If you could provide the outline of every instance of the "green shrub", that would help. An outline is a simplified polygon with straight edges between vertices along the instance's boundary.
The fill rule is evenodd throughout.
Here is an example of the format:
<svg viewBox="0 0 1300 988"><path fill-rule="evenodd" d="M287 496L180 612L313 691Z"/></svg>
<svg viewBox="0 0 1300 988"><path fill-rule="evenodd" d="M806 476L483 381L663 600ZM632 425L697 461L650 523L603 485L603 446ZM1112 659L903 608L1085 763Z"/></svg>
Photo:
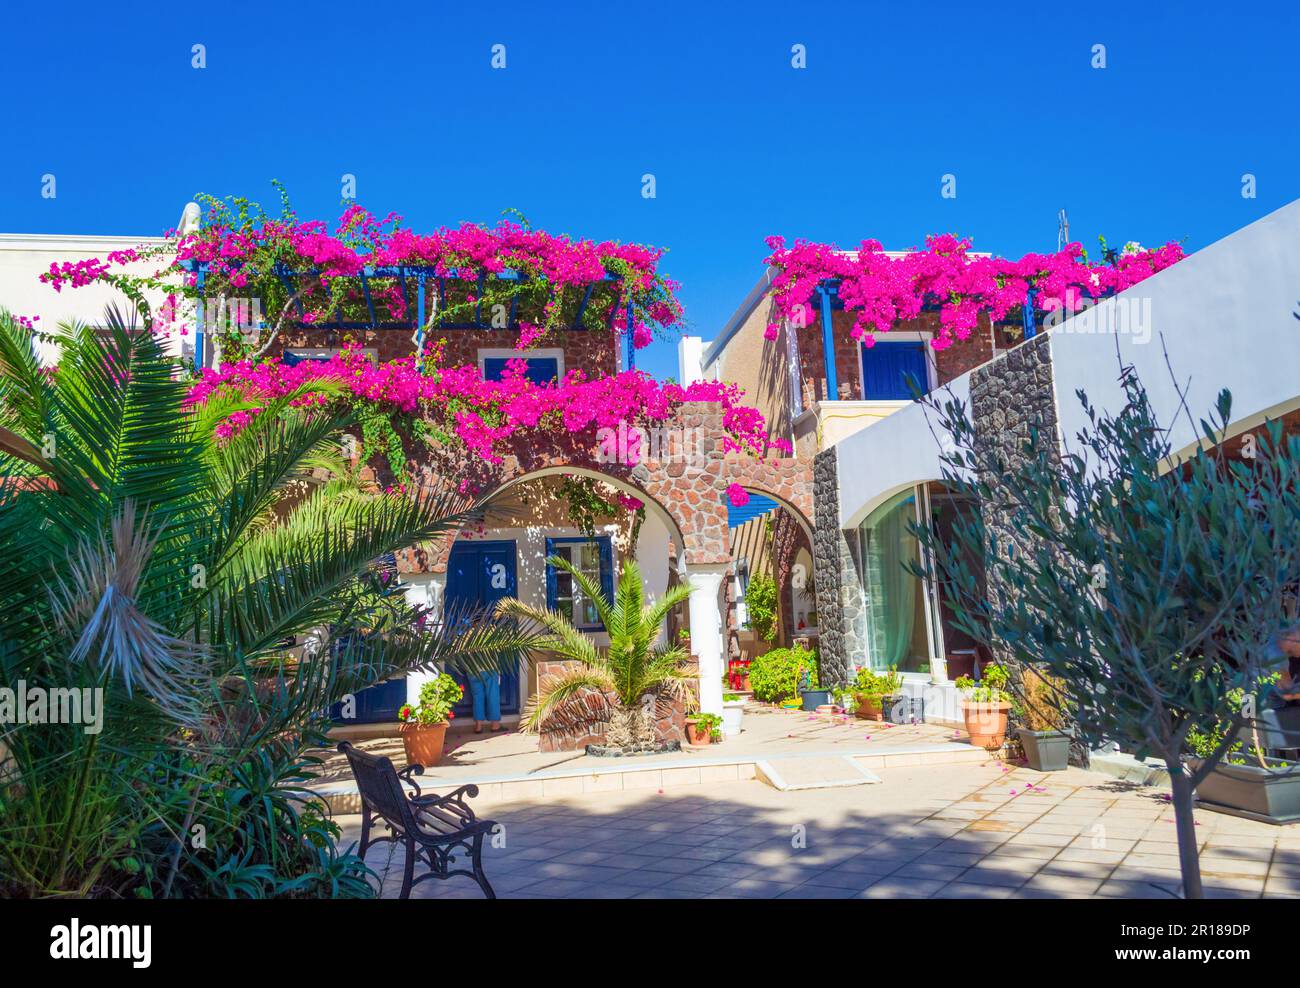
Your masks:
<svg viewBox="0 0 1300 988"><path fill-rule="evenodd" d="M772 650L754 659L751 663L749 672L751 685L756 698L762 701L777 702L797 696L800 685L801 672L808 673L808 688L816 688L819 683L818 653L796 646L792 648Z"/></svg>
<svg viewBox="0 0 1300 988"><path fill-rule="evenodd" d="M745 593L745 600L748 610L748 623L762 640L770 642L775 640L778 627L778 616L779 596L775 580L770 575L759 575L751 579Z"/></svg>

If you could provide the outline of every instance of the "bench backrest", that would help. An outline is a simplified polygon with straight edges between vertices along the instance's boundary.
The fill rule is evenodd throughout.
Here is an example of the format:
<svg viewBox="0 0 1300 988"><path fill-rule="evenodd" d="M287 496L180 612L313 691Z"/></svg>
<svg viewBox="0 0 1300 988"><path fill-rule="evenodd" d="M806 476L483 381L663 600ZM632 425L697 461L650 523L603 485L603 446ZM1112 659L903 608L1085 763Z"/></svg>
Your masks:
<svg viewBox="0 0 1300 988"><path fill-rule="evenodd" d="M416 825L408 799L390 759L366 752L345 741L340 743L339 748L347 757L356 780L361 798L371 809L391 825L405 832L414 830Z"/></svg>

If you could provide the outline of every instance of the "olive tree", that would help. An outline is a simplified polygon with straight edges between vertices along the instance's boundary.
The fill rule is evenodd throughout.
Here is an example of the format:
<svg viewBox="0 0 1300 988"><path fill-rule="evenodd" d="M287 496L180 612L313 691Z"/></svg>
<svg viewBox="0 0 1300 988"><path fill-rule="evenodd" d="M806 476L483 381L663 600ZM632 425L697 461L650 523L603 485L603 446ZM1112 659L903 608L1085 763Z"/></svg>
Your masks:
<svg viewBox="0 0 1300 988"><path fill-rule="evenodd" d="M1079 391L1087 422L1073 442L1059 440L1055 427L1033 428L1013 446L988 441L973 428L963 403L948 396L927 399L945 433L944 482L969 495L947 541L920 529L930 573L952 604L957 624L1012 665L1031 664L1063 680L1077 738L1092 747L1115 741L1140 758L1157 757L1170 772L1184 895L1199 898L1202 892L1193 815L1193 791L1234 745L1280 663L1275 636L1288 619L1287 599L1300 575L1300 437L1285 437L1279 422L1269 422L1260 435L1227 440L1232 396L1222 391L1209 419L1195 422L1184 400L1179 411L1204 439L1188 454L1175 451L1132 368L1121 368L1125 405L1114 413L1098 409ZM1190 764L1189 734L1214 739Z"/></svg>

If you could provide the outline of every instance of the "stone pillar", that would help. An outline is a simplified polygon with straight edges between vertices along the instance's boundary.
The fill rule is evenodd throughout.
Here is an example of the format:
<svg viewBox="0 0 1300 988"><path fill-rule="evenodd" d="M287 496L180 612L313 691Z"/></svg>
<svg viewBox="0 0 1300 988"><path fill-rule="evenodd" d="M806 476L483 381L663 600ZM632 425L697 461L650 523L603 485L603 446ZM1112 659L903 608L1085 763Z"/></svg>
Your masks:
<svg viewBox="0 0 1300 988"><path fill-rule="evenodd" d="M407 584L405 590L408 601L415 606L430 607L429 622L435 622L441 619L447 573L438 573L422 574L414 577L414 581ZM408 703L414 704L418 702L419 692L422 685L439 675L436 671L413 670L406 675L406 698Z"/></svg>
<svg viewBox="0 0 1300 988"><path fill-rule="evenodd" d="M981 463L990 455L1014 470L1024 459L1023 445L1029 440L1031 427L1037 427L1044 442L1059 442L1059 429L1051 362L1050 337L1041 335L1005 353L1001 358L973 371L970 380L970 413L976 452ZM1011 523L1009 506L1019 495L1004 485L996 472L980 466L978 481L989 485L993 500L982 502L980 508L990 549L994 538L1004 554L1012 544L1021 552L1033 552L1031 536ZM1002 594L1014 593L1014 588L1000 586L995 573L990 569L986 575L988 592L994 601ZM1006 659L1007 655L998 648L998 659Z"/></svg>
<svg viewBox="0 0 1300 988"><path fill-rule="evenodd" d="M836 447L818 453L814 460L814 544L812 549L818 616L818 646L823 685L837 685L846 682L853 670L866 660L866 601L861 581L860 552L856 532L845 532L839 528L838 468Z"/></svg>
<svg viewBox="0 0 1300 988"><path fill-rule="evenodd" d="M722 715L722 677L724 672L723 627L720 592L730 564L689 565L686 578L693 591L688 601L692 652L698 657L700 673L700 700L702 712Z"/></svg>

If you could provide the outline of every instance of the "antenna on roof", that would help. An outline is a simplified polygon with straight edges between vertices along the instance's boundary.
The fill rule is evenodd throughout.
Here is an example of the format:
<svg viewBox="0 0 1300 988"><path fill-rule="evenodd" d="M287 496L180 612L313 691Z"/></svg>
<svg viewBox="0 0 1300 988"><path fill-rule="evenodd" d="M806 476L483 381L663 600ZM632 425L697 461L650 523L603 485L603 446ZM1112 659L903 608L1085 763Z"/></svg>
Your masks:
<svg viewBox="0 0 1300 988"><path fill-rule="evenodd" d="M1065 208L1061 208L1058 213L1058 228L1057 251L1062 250L1069 241L1069 222L1066 210Z"/></svg>

